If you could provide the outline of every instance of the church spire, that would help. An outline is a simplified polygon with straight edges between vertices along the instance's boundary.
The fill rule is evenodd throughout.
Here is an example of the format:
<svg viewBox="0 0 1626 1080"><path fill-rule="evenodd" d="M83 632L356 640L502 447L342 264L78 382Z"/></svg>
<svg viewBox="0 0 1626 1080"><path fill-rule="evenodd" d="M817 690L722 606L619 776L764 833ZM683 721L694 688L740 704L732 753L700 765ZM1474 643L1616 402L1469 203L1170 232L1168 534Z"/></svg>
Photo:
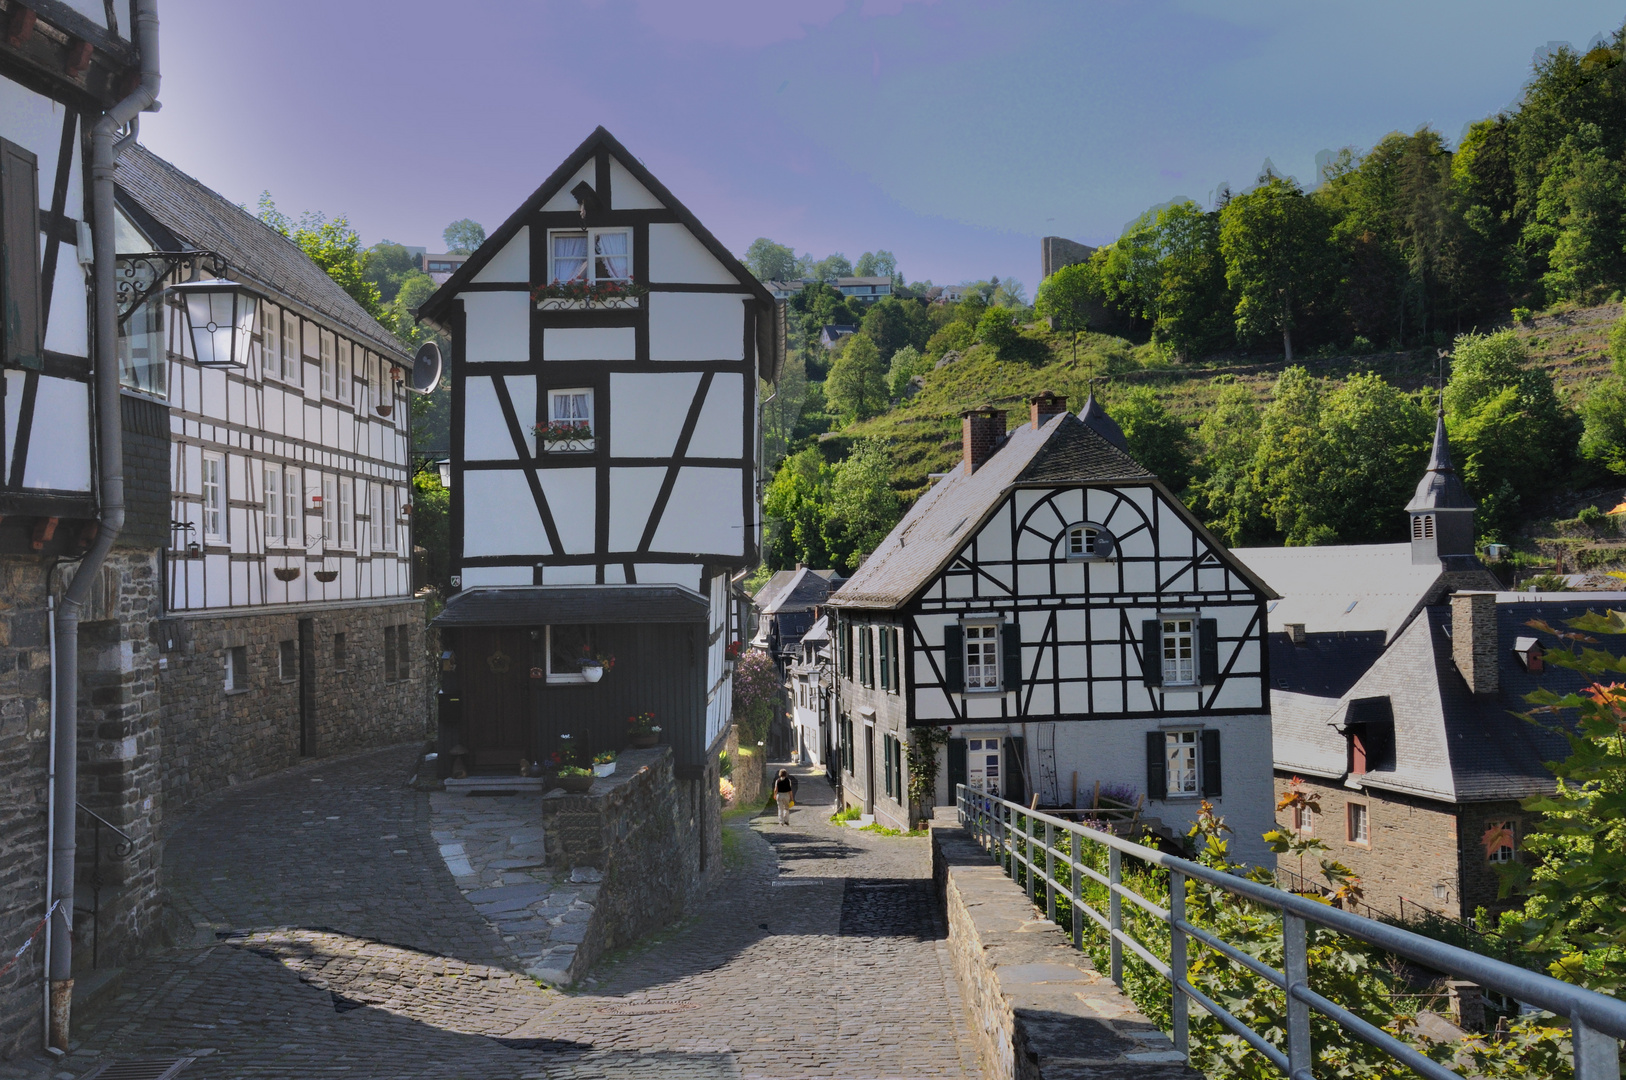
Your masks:
<svg viewBox="0 0 1626 1080"><path fill-rule="evenodd" d="M1452 463L1443 413L1443 403L1437 411L1435 436L1427 467L1406 510L1410 518L1413 564L1439 562L1452 557L1472 557L1474 553L1474 512L1476 508Z"/></svg>
<svg viewBox="0 0 1626 1080"><path fill-rule="evenodd" d="M1095 399L1092 390L1089 394L1084 407L1079 414L1079 419L1089 428L1124 453L1129 453L1127 441L1121 428Z"/></svg>

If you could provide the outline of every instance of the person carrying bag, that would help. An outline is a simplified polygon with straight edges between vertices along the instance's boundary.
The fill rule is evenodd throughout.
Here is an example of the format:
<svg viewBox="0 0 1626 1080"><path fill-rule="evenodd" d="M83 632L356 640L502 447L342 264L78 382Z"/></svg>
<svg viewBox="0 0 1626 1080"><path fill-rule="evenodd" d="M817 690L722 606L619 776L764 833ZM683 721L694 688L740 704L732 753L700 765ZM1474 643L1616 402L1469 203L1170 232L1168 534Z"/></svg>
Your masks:
<svg viewBox="0 0 1626 1080"><path fill-rule="evenodd" d="M790 809L794 804L794 796L797 784L796 778L790 775L787 769L780 769L774 782L773 789L773 796L778 808L778 824L785 825L790 824L789 813Z"/></svg>

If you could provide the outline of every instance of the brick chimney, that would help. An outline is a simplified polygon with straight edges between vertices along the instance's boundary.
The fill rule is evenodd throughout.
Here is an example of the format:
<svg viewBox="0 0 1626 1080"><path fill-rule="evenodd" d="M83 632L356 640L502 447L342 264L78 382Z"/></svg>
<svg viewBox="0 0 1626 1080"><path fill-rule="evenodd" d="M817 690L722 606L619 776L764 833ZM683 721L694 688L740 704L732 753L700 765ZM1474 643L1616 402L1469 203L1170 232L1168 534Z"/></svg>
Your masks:
<svg viewBox="0 0 1626 1080"><path fill-rule="evenodd" d="M1047 390L1034 397L1031 402L1031 420L1034 430L1039 429L1055 415L1067 412L1067 399Z"/></svg>
<svg viewBox="0 0 1626 1080"><path fill-rule="evenodd" d="M963 457L967 473L973 472L992 457L1000 441L1006 435L1006 412L989 407L984 407L962 413L962 433Z"/></svg>
<svg viewBox="0 0 1626 1080"><path fill-rule="evenodd" d="M1452 654L1454 662L1474 694L1494 694L1499 690L1496 612L1496 595L1490 592L1458 592L1451 597L1452 619Z"/></svg>

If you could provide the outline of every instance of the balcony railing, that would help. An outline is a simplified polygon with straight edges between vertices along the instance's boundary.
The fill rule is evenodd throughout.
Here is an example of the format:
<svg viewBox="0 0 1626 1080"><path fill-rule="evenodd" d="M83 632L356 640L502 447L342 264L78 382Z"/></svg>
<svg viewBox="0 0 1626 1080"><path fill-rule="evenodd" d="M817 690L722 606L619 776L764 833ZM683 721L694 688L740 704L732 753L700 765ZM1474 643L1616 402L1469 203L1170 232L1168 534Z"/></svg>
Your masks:
<svg viewBox="0 0 1626 1080"><path fill-rule="evenodd" d="M1626 1037L1626 1002L1162 852L958 784L956 797L959 820L1014 879L1021 874L1030 900L1042 884L1047 916L1055 921L1058 897L1071 905L1073 945L1083 949L1086 917L1108 934L1111 979L1122 988L1124 948L1171 984L1172 1037L1179 1052L1189 1055L1189 1003L1194 1002L1293 1080L1314 1080L1311 1029L1312 1010L1332 1019L1344 1030L1431 1080L1460 1080L1461 1075L1433 1061L1396 1038L1315 991L1310 984L1307 949L1307 924L1318 925L1428 968L1473 983L1569 1020L1576 1080L1620 1079L1620 1040ZM1192 940L1234 961L1281 989L1286 996L1286 1053L1187 981L1188 950ZM1241 899L1281 913L1284 970L1278 970L1186 919L1184 882L1188 878L1204 882ZM1124 854L1169 872L1169 906L1165 908L1124 885L1120 866ZM1169 928L1170 946L1166 963L1124 928L1122 903L1126 900ZM1085 878L1107 889L1107 912L1099 911L1084 899ZM1084 861L1085 844L1106 848L1108 870L1105 875Z"/></svg>

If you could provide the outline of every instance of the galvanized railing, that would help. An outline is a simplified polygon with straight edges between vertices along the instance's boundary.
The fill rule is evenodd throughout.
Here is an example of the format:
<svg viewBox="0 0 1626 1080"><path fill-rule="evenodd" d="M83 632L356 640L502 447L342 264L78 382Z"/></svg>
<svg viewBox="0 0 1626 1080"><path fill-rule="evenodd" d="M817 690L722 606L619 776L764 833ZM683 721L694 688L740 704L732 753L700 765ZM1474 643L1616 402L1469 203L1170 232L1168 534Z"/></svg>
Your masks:
<svg viewBox="0 0 1626 1080"><path fill-rule="evenodd" d="M1568 1019L1571 1026L1575 1080L1620 1080L1620 1040L1626 1037L1626 1002L1205 866L959 785L955 785L959 821L1015 877L1021 867L1030 900L1043 883L1047 916L1055 921L1058 895L1071 903L1073 944L1083 949L1086 916L1109 935L1110 978L1123 986L1123 952L1126 948L1171 985L1172 1037L1178 1051L1189 1055L1189 1002L1193 1001L1293 1080L1313 1080L1311 1010L1329 1017L1345 1030L1430 1080L1460 1080L1461 1075L1439 1064L1311 988L1307 955L1307 924L1316 924L1426 967L1465 980ZM1286 1053L1188 982L1188 950L1193 939L1269 981L1286 994ZM1281 913L1284 965L1279 971L1186 919L1184 882L1190 877ZM1169 872L1169 907L1163 907L1123 885L1121 860L1124 854ZM1122 903L1126 900L1168 927L1171 946L1166 964L1124 928ZM1105 875L1080 860L1085 843L1106 847L1108 869ZM1084 900L1085 877L1107 890L1107 912L1098 911Z"/></svg>

